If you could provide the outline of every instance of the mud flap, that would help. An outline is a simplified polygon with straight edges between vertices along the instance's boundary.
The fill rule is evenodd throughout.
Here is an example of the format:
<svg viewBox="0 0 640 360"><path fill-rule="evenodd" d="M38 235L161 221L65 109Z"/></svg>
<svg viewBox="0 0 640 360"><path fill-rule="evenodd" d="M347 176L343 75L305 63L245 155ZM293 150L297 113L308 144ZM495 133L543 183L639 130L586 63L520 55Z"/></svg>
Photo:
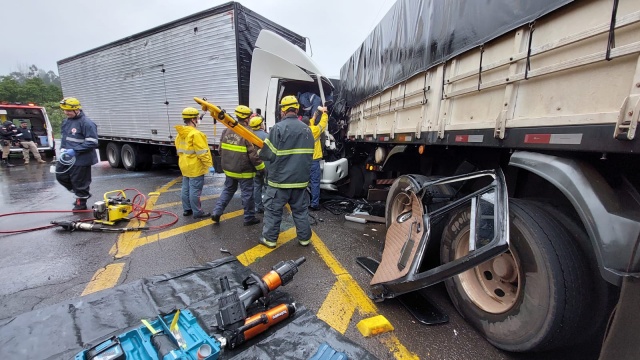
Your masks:
<svg viewBox="0 0 640 360"><path fill-rule="evenodd" d="M638 333L640 332L640 314L638 311L638 305L640 302L640 279L632 277L625 277L623 281L620 298L615 310L604 340L599 359L602 360L627 359L640 359L640 347L637 346Z"/></svg>
<svg viewBox="0 0 640 360"><path fill-rule="evenodd" d="M420 292L412 292L398 296L397 299L411 314L419 322L426 325L434 325L446 323L450 320L447 314L425 294ZM369 273L373 276L376 272L380 263L376 260L369 257L358 257L355 261Z"/></svg>

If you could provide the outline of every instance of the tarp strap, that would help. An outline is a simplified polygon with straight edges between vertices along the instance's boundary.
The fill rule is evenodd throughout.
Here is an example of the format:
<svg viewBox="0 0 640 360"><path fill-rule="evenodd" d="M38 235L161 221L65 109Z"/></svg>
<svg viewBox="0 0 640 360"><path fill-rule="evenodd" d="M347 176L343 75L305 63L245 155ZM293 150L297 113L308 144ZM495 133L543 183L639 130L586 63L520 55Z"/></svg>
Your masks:
<svg viewBox="0 0 640 360"><path fill-rule="evenodd" d="M446 76L447 64L446 60L444 61L443 62L443 71L442 84L441 95L442 93L441 100L443 100L445 96L444 88L445 90L445 80Z"/></svg>
<svg viewBox="0 0 640 360"><path fill-rule="evenodd" d="M524 79L527 80L528 78L528 73L530 69L530 65L531 51L533 34L535 30L535 21L529 23L529 29L530 29L529 33L529 37L527 54L525 70Z"/></svg>
<svg viewBox="0 0 640 360"><path fill-rule="evenodd" d="M617 12L618 8L619 0L614 0L613 5L610 25L608 37L607 49L606 54L606 60L609 61L611 60L610 53L612 48L615 48L615 29Z"/></svg>
<svg viewBox="0 0 640 360"><path fill-rule="evenodd" d="M482 72L482 64L484 49L484 45L483 43L480 47L480 57L478 75L478 83L477 90L480 91L480 87L482 83L482 78L481 80Z"/></svg>

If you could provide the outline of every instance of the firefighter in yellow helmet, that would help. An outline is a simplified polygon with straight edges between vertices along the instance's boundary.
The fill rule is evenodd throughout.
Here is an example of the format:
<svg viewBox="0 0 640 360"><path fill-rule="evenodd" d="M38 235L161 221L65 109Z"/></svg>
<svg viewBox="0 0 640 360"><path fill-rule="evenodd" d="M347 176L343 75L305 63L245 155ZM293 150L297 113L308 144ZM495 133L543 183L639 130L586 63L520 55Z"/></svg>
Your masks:
<svg viewBox="0 0 640 360"><path fill-rule="evenodd" d="M56 165L56 180L68 190L74 193L76 198L73 210L87 210L86 202L91 195L89 191L91 182L91 166L99 162L95 150L98 146L97 125L84 114L79 99L71 97L66 97L60 101L60 106L67 118L61 123L61 153L60 158Z"/></svg>
<svg viewBox="0 0 640 360"><path fill-rule="evenodd" d="M222 133L220 142L221 154L221 161L222 169L226 176L223 190L220 195L212 212L212 219L215 225L219 224L221 216L239 186L241 191L241 197L244 210L244 226L250 226L260 223L259 219L255 217L254 189L253 184L254 178L258 172L262 172L266 166L258 156L258 150L256 146L233 131L226 129ZM246 105L240 105L235 108L235 115L240 125L247 127L249 122L249 118L252 112Z"/></svg>
<svg viewBox="0 0 640 360"><path fill-rule="evenodd" d="M321 170L320 162L323 156L320 138L326 127L328 122L327 107L319 107L312 118L310 120L309 126L312 132L314 139L314 152L310 175L311 204L310 204L309 209L314 211L319 210Z"/></svg>
<svg viewBox="0 0 640 360"><path fill-rule="evenodd" d="M264 207L263 203L262 196L263 189L266 183L265 181L269 165L267 161L263 161L265 164L265 168L263 172L257 173L254 179L254 198L255 208L257 213L264 213ZM252 130L260 139L264 141L268 135L265 129L264 120L260 115L255 115L250 119L249 124Z"/></svg>
<svg viewBox="0 0 640 360"><path fill-rule="evenodd" d="M200 122L199 111L192 107L187 107L182 112L182 118L185 125L176 125L175 128L178 134L175 141L176 151L179 158L179 167L183 176L182 181L181 197L183 210L183 216L188 216L193 215L194 219L207 218L212 214L203 211L200 199L204 183L204 176L213 165L212 158L206 135L197 129Z"/></svg>
<svg viewBox="0 0 640 360"><path fill-rule="evenodd" d="M267 187L264 193L264 203L265 211L263 232L259 240L260 243L270 248L276 248L284 206L288 203L290 206L299 244L306 247L310 242L311 236L311 229L308 217L308 210L309 202L306 193L314 149L314 137L308 126L298 120L297 113L300 107L296 96L289 95L283 97L280 102L282 119L270 129L268 136L260 153L260 158L269 162L269 170L267 174Z"/></svg>

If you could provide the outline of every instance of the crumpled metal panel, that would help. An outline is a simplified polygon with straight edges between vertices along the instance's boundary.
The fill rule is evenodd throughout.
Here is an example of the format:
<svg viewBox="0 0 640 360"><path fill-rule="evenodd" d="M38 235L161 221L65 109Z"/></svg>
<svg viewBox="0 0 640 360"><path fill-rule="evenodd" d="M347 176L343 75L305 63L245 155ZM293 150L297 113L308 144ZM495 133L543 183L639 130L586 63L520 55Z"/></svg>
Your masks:
<svg viewBox="0 0 640 360"><path fill-rule="evenodd" d="M487 42L516 28L526 24L574 0L420 0L398 0L397 2L341 69L340 76L341 80L340 99L344 100L351 106L370 96L377 93L468 50Z"/></svg>

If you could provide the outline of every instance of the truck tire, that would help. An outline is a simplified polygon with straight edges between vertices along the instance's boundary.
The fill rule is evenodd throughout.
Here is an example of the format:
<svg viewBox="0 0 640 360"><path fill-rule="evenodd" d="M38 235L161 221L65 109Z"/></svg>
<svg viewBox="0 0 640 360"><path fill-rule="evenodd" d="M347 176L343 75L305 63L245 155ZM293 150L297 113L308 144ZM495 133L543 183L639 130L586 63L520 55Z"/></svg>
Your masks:
<svg viewBox="0 0 640 360"><path fill-rule="evenodd" d="M140 165L137 153L137 146L129 144L123 144L121 151L121 155L122 163L125 169L129 171L133 171L137 170Z"/></svg>
<svg viewBox="0 0 640 360"><path fill-rule="evenodd" d="M122 167L122 163L121 156L122 145L118 143L114 142L109 142L106 147L106 154L107 160L112 168L118 168Z"/></svg>
<svg viewBox="0 0 640 360"><path fill-rule="evenodd" d="M593 309L589 309L591 285L588 265L578 246L572 240L572 234L547 211L531 202L520 200L510 200L510 249L505 253L474 268L446 280L445 285L453 304L461 315L485 336L490 343L503 350L520 352L548 350L577 343L583 340L584 331L581 327ZM440 256L443 264L468 254L469 207L453 214L443 232Z"/></svg>

